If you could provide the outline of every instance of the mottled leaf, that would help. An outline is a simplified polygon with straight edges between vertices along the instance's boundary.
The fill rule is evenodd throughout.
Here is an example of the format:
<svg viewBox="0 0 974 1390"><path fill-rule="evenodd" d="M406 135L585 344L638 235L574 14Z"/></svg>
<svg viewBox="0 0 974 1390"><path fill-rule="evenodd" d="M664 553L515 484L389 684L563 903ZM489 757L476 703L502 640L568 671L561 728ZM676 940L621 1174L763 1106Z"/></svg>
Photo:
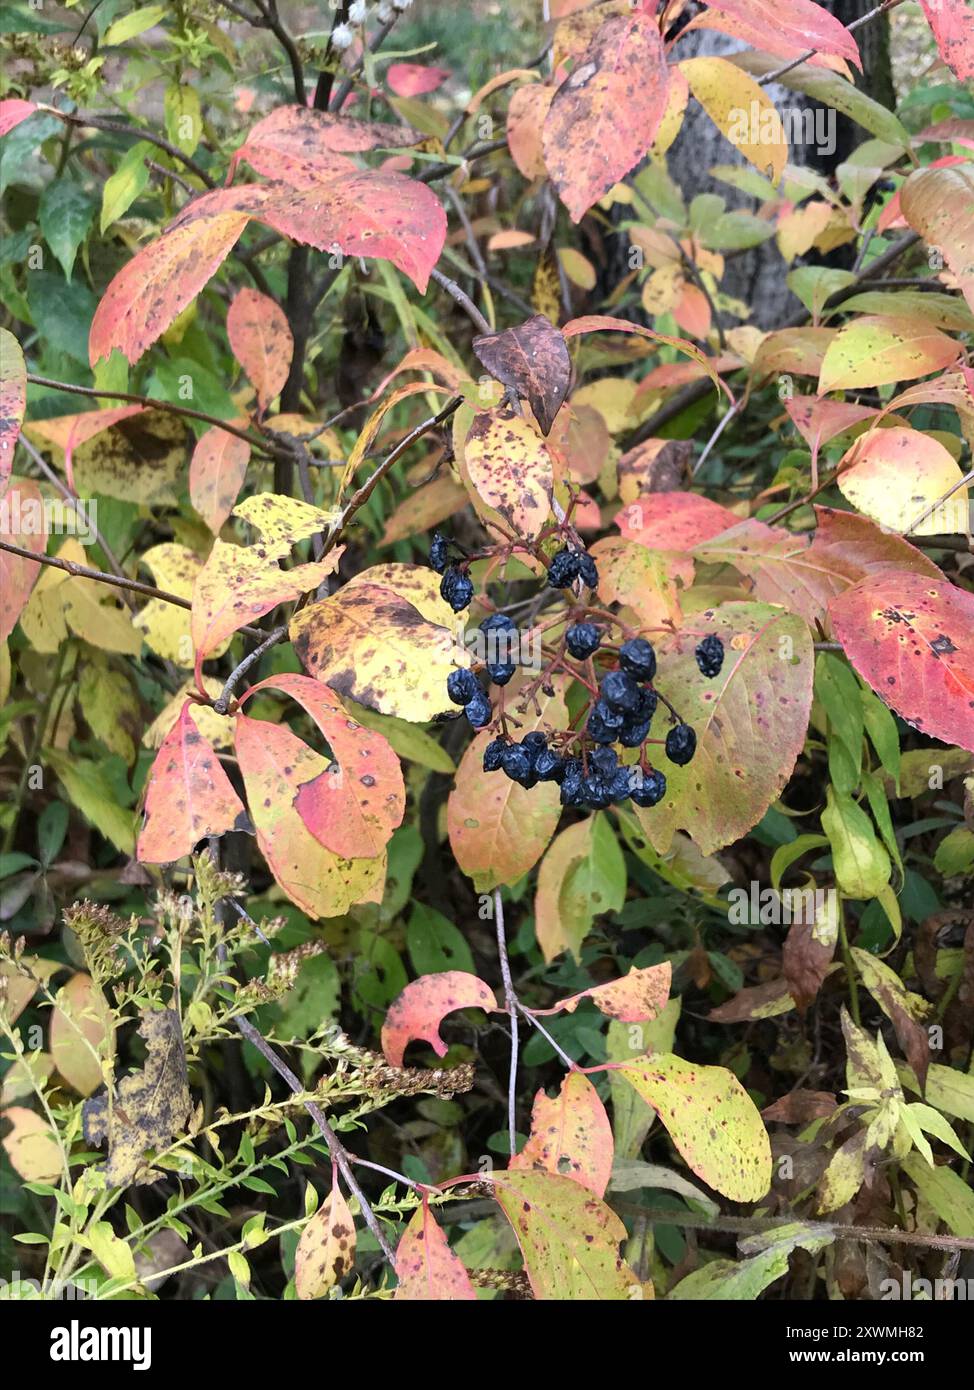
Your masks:
<svg viewBox="0 0 974 1390"><path fill-rule="evenodd" d="M551 455L545 442L530 423L507 405L475 414L463 444L463 455L468 475L480 496L503 517L516 533L533 539L549 519L553 472Z"/></svg>
<svg viewBox="0 0 974 1390"><path fill-rule="evenodd" d="M396 1251L395 1266L399 1283L394 1296L395 1301L476 1301L476 1291L462 1262L450 1247L445 1235L425 1202L415 1211L401 1238Z"/></svg>
<svg viewBox="0 0 974 1390"><path fill-rule="evenodd" d="M655 1110L689 1167L713 1189L738 1202L758 1201L769 1191L772 1175L770 1142L757 1108L733 1073L723 1067L697 1066L670 1054L659 1053L646 1059L625 1062L616 1068Z"/></svg>
<svg viewBox="0 0 974 1390"><path fill-rule="evenodd" d="M194 448L189 469L189 489L192 506L205 522L214 535L218 535L231 512L245 480L251 454L250 445L238 436L214 426L202 433Z"/></svg>
<svg viewBox="0 0 974 1390"><path fill-rule="evenodd" d="M864 678L886 704L909 723L943 742L974 751L974 596L943 578L936 580L910 572L889 570L869 576L830 602L830 610L834 631L856 671Z"/></svg>
<svg viewBox="0 0 974 1390"><path fill-rule="evenodd" d="M143 826L137 844L137 859L149 863L170 863L190 854L197 843L206 837L218 837L232 829L246 829L248 825L243 805L233 788L217 754L198 730L192 716L192 704L187 699L175 724L159 750L146 782Z"/></svg>
<svg viewBox="0 0 974 1390"><path fill-rule="evenodd" d="M255 388L260 409L265 411L287 381L294 349L294 341L290 326L284 312L274 300L252 288L246 286L236 294L230 305L227 316L227 333L231 348Z"/></svg>
<svg viewBox="0 0 974 1390"><path fill-rule="evenodd" d="M539 313L514 328L474 338L472 345L473 351L493 377L528 401L542 433L547 437L567 393L571 376L571 364L564 335Z"/></svg>
<svg viewBox="0 0 974 1390"><path fill-rule="evenodd" d="M354 1264L356 1243L354 1222L348 1205L336 1182L320 1207L302 1231L295 1254L295 1290L300 1301L319 1298L351 1271Z"/></svg>
<svg viewBox="0 0 974 1390"><path fill-rule="evenodd" d="M0 328L0 496L4 492L12 470L15 444L19 436L26 406L26 366L22 350L18 341L8 330Z"/></svg>
<svg viewBox="0 0 974 1390"><path fill-rule="evenodd" d="M828 344L821 365L818 390L820 394L835 390L869 387L922 377L951 365L959 357L959 344L929 324L915 318L878 315L863 315L842 326Z"/></svg>

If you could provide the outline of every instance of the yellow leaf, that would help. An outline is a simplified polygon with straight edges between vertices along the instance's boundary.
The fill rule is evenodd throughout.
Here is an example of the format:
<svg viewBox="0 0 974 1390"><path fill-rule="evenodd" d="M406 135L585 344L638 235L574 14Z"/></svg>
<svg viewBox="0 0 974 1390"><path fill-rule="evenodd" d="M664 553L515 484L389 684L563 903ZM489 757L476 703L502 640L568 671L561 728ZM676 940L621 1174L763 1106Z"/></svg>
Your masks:
<svg viewBox="0 0 974 1390"><path fill-rule="evenodd" d="M317 1299L350 1271L354 1263L356 1243L354 1222L346 1200L336 1184L302 1232L295 1255L295 1287L299 1300Z"/></svg>
<svg viewBox="0 0 974 1390"><path fill-rule="evenodd" d="M481 497L498 512L516 533L529 537L535 537L549 519L553 475L552 458L545 441L527 419L516 414L510 406L475 414L464 443L464 459L469 476Z"/></svg>
<svg viewBox="0 0 974 1390"><path fill-rule="evenodd" d="M190 631L190 611L158 599L150 599L133 620L133 625L143 633L148 646L161 657L185 668L192 665L193 646ZM150 571L156 586L181 598L191 601L195 582L201 568L201 561L189 547L173 543L165 543L150 548L139 558ZM225 644L212 655L219 655L227 649Z"/></svg>
<svg viewBox="0 0 974 1390"><path fill-rule="evenodd" d="M903 532L934 503L962 481L964 476L948 449L931 435L911 428L892 427L869 430L852 445L842 461L838 484L843 496L859 510L888 530ZM914 529L917 535L947 534L965 531L968 511L968 488L962 487Z"/></svg>
<svg viewBox="0 0 974 1390"><path fill-rule="evenodd" d="M781 120L774 105L763 88L743 70L722 57L698 57L682 61L678 66L694 95L718 128L751 164L777 184L788 160L788 146Z"/></svg>
<svg viewBox="0 0 974 1390"><path fill-rule="evenodd" d="M24 1107L12 1106L3 1110L3 1119L12 1126L0 1141L13 1168L24 1181L43 1182L58 1178L62 1172L61 1154L56 1137L47 1122L33 1111Z"/></svg>

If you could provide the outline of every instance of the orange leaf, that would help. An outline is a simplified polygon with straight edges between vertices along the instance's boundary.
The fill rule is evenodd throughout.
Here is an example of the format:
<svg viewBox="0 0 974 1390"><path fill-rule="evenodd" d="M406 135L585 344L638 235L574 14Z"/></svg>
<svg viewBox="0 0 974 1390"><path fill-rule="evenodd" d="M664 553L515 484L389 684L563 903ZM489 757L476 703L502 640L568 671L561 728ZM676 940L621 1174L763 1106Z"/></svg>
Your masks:
<svg viewBox="0 0 974 1390"><path fill-rule="evenodd" d="M141 863L170 863L190 854L197 843L208 836L219 836L232 828L244 828L246 817L243 805L233 788L214 750L198 731L191 715L191 702L186 700L179 717L160 747L147 779L143 827L138 840L137 857Z"/></svg>
<svg viewBox="0 0 974 1390"><path fill-rule="evenodd" d="M259 405L264 411L282 389L288 377L295 342L286 317L276 302L253 288L244 288L238 292L231 303L227 317L227 332L231 348L256 390Z"/></svg>
<svg viewBox="0 0 974 1390"><path fill-rule="evenodd" d="M460 971L448 971L424 976L406 986L388 1010L381 1034L382 1051L390 1065L401 1068L406 1047L410 1041L419 1039L428 1042L438 1057L444 1057L448 1049L439 1034L439 1025L446 1014L459 1009L478 1007L490 1012L497 1009L495 996L490 988L476 976Z"/></svg>
<svg viewBox="0 0 974 1390"><path fill-rule="evenodd" d="M583 1000L589 999L607 1016L623 1022L635 1022L654 1019L665 1005L669 997L672 973L672 967L668 961L658 965L632 970L626 976L603 985L595 986L561 1000L546 1010L535 1009L530 1012L543 1016L562 1011L572 1013Z"/></svg>
<svg viewBox="0 0 974 1390"><path fill-rule="evenodd" d="M604 1106L593 1084L582 1072L569 1072L564 1078L556 1099L550 1099L542 1089L537 1092L533 1105L530 1136L523 1150L509 1161L509 1171L546 1171L571 1178L600 1198L604 1196L611 1173L614 1147L611 1126Z"/></svg>
<svg viewBox="0 0 974 1390"><path fill-rule="evenodd" d="M605 21L553 98L543 129L543 154L547 170L575 223L649 151L668 105L669 73L662 41L654 18L640 11L628 16L616 15Z"/></svg>
<svg viewBox="0 0 974 1390"><path fill-rule="evenodd" d="M192 455L189 474L189 489L191 503L213 533L217 536L230 514L246 476L251 454L250 445L238 436L214 426L205 431L196 444Z"/></svg>
<svg viewBox="0 0 974 1390"><path fill-rule="evenodd" d="M330 746L335 761L317 777L301 787L293 803L308 830L329 850L346 858L373 858L381 853L405 812L405 789L400 764L395 752L382 734L357 724L328 687L309 677L296 674L283 674L266 679L244 693L241 703L260 690L273 687L294 699L310 715Z"/></svg>
<svg viewBox="0 0 974 1390"><path fill-rule="evenodd" d="M553 87L545 85L526 85L514 92L509 103L506 124L506 135L511 156L520 173L527 179L543 177L546 171L542 150L542 131L555 91Z"/></svg>
<svg viewBox="0 0 974 1390"><path fill-rule="evenodd" d="M24 479L14 479L0 502L0 538L42 556L46 550L47 530L42 497L35 482ZM0 642L5 641L15 626L40 572L40 564L0 550Z"/></svg>
<svg viewBox="0 0 974 1390"><path fill-rule="evenodd" d="M202 221L168 229L157 239L142 249L114 277L100 300L92 320L89 337L89 357L92 367L116 348L133 364L153 344L213 276L241 235L249 219L247 212L229 211Z"/></svg>
<svg viewBox="0 0 974 1390"><path fill-rule="evenodd" d="M442 1230L424 1202L421 1208L415 1211L397 1247L395 1263L399 1284L394 1297L395 1301L472 1301L476 1299L476 1291L459 1257L452 1251Z"/></svg>
<svg viewBox="0 0 974 1390"><path fill-rule="evenodd" d="M284 727L237 714L235 746L259 846L277 882L296 905L313 918L343 916L353 904L372 900L384 881L386 856L348 860L331 853L313 837L292 805L300 787L325 771L326 761Z"/></svg>

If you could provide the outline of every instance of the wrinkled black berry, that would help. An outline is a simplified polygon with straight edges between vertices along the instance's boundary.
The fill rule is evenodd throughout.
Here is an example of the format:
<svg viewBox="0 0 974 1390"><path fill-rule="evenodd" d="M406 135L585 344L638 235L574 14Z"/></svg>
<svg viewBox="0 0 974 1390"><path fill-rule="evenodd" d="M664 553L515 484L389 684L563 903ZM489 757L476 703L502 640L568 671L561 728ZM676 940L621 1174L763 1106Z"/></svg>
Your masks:
<svg viewBox="0 0 974 1390"><path fill-rule="evenodd" d="M465 668L451 671L447 679L447 690L450 700L456 705L465 705L476 696L480 689L479 683L471 670Z"/></svg>
<svg viewBox="0 0 974 1390"><path fill-rule="evenodd" d="M656 673L656 654L651 644L643 638L633 638L624 643L620 649L620 662L623 670L639 681L651 681Z"/></svg>
<svg viewBox="0 0 974 1390"><path fill-rule="evenodd" d="M495 771L502 767L504 750L510 746L505 739L495 739L488 744L484 751L483 760L483 768L485 772Z"/></svg>
<svg viewBox="0 0 974 1390"><path fill-rule="evenodd" d="M608 788L612 802L619 805L630 797L630 769L621 766L612 775L608 782Z"/></svg>
<svg viewBox="0 0 974 1390"><path fill-rule="evenodd" d="M566 635L566 644L569 654L576 659L583 660L592 655L598 648L601 638L600 630L592 623L577 623L568 628Z"/></svg>
<svg viewBox="0 0 974 1390"><path fill-rule="evenodd" d="M464 712L471 725L476 728L482 727L490 721L492 712L490 701L484 693L478 689L476 693L464 707Z"/></svg>
<svg viewBox="0 0 974 1390"><path fill-rule="evenodd" d="M603 809L609 806L613 800L609 782L593 769L583 780L582 788L586 803L596 809Z"/></svg>
<svg viewBox="0 0 974 1390"><path fill-rule="evenodd" d="M547 580L549 587L559 589L569 587L579 575L579 552L566 548L560 551L553 557L548 570Z"/></svg>
<svg viewBox="0 0 974 1390"><path fill-rule="evenodd" d="M474 591L472 582L468 576L451 566L444 573L440 586L440 594L455 612L459 612L469 606Z"/></svg>
<svg viewBox="0 0 974 1390"><path fill-rule="evenodd" d="M429 549L429 565L438 573L443 574L448 564L449 541L440 532L435 532Z"/></svg>
<svg viewBox="0 0 974 1390"><path fill-rule="evenodd" d="M589 756L589 766L602 776L607 777L611 776L618 768L618 756L612 748L606 747L598 747Z"/></svg>
<svg viewBox="0 0 974 1390"><path fill-rule="evenodd" d="M502 613L493 613L479 623L480 630L485 633L495 630L513 630L516 626L512 619L507 615Z"/></svg>
<svg viewBox="0 0 974 1390"><path fill-rule="evenodd" d="M505 685L512 679L517 667L511 663L487 663L486 670L489 680L493 683L499 685Z"/></svg>
<svg viewBox="0 0 974 1390"><path fill-rule="evenodd" d="M643 744L648 736L650 725L650 720L634 721L627 720L624 724L618 739L622 746L630 748L639 747Z"/></svg>
<svg viewBox="0 0 974 1390"><path fill-rule="evenodd" d="M601 697L610 708L627 713L633 713L640 708L641 691L632 676L623 670L611 671L603 678L600 688Z"/></svg>
<svg viewBox="0 0 974 1390"><path fill-rule="evenodd" d="M665 749L668 759L678 765L687 765L692 759L696 749L696 735L692 727L686 724L677 724L668 731L665 742Z"/></svg>
<svg viewBox="0 0 974 1390"><path fill-rule="evenodd" d="M654 770L645 773L639 768L630 769L630 794L633 801L636 805L645 808L657 805L665 795L666 789L666 779L662 773Z"/></svg>
<svg viewBox="0 0 974 1390"><path fill-rule="evenodd" d="M622 726L622 717L599 700L595 704L589 714L586 726L586 730L590 738L595 742L601 744L609 744L616 741Z"/></svg>
<svg viewBox="0 0 974 1390"><path fill-rule="evenodd" d="M563 779L565 768L564 760L550 748L544 748L539 752L534 760L534 771L539 781L552 781L559 782Z"/></svg>
<svg viewBox="0 0 974 1390"><path fill-rule="evenodd" d="M598 571L595 562L587 552L580 552L578 558L578 575L589 589L595 589L598 584Z"/></svg>
<svg viewBox="0 0 974 1390"><path fill-rule="evenodd" d="M521 741L521 746L527 750L533 758L541 751L547 747L547 737L542 731L533 731L525 734Z"/></svg>
<svg viewBox="0 0 974 1390"><path fill-rule="evenodd" d="M717 676L722 668L724 657L724 647L720 638L713 633L704 638L695 649L695 655L698 666L702 674L709 679Z"/></svg>

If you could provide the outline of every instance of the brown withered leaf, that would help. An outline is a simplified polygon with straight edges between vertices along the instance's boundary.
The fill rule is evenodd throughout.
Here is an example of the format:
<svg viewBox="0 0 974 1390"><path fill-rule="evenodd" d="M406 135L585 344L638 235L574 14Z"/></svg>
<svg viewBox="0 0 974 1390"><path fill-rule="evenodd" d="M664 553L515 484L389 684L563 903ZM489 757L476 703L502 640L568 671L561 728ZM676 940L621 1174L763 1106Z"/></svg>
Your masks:
<svg viewBox="0 0 974 1390"><path fill-rule="evenodd" d="M860 948L852 947L851 952L863 983L892 1023L899 1042L917 1078L922 1092L931 1058L930 1042L925 1023L932 1011L928 1002L921 997L907 990L899 976L883 961Z"/></svg>
<svg viewBox="0 0 974 1390"><path fill-rule="evenodd" d="M723 1023L734 1023L772 1017L790 1010L795 1006L783 977L742 989L728 1001L711 1011L708 1016L709 1021Z"/></svg>
<svg viewBox="0 0 974 1390"><path fill-rule="evenodd" d="M569 388L571 373L571 364L565 340L559 330L540 312L515 328L476 337L471 345L479 360L493 377L528 401L543 434L548 435Z"/></svg>
<svg viewBox="0 0 974 1390"><path fill-rule="evenodd" d="M814 1000L828 972L835 950L835 938L820 933L814 923L796 921L790 927L782 952L782 964L784 979L800 1013L804 1013L807 1008Z"/></svg>
<svg viewBox="0 0 974 1390"><path fill-rule="evenodd" d="M139 1033L147 1045L148 1053L144 1067L121 1079L109 1108L107 1090L85 1101L82 1112L84 1137L91 1144L108 1144L108 1157L103 1171L111 1187L155 1181L159 1175L151 1170L145 1160L146 1151L163 1148L185 1125L191 1105L182 1030L178 1012L167 1010L143 1012Z"/></svg>
<svg viewBox="0 0 974 1390"><path fill-rule="evenodd" d="M805 1125L815 1119L828 1117L837 1107L836 1097L830 1093L801 1089L797 1089L784 1096L762 1111L762 1118L766 1121L773 1121L789 1124Z"/></svg>

